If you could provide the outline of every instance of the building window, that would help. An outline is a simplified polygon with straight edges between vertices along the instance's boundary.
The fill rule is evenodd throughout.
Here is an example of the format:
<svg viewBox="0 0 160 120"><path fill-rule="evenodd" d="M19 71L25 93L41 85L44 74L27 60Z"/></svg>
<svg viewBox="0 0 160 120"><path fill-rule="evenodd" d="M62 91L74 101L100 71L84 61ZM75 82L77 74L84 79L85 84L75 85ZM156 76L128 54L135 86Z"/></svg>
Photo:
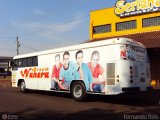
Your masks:
<svg viewBox="0 0 160 120"><path fill-rule="evenodd" d="M144 18L142 21L142 23L143 27L147 27L156 26L160 26L160 16L157 17L148 18Z"/></svg>
<svg viewBox="0 0 160 120"><path fill-rule="evenodd" d="M135 29L137 26L136 20L131 20L133 21L128 21L124 22L116 23L116 31L120 31L125 30Z"/></svg>
<svg viewBox="0 0 160 120"><path fill-rule="evenodd" d="M93 34L97 34L102 33L111 32L111 24L109 24L105 25L95 26L93 28Z"/></svg>

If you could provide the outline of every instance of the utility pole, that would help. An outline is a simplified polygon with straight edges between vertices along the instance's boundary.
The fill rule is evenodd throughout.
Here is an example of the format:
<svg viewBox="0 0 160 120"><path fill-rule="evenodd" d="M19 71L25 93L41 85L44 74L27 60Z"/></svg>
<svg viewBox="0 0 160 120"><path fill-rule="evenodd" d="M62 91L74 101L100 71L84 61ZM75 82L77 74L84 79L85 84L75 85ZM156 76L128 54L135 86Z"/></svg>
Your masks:
<svg viewBox="0 0 160 120"><path fill-rule="evenodd" d="M16 38L16 43L17 47L16 52L17 50L17 55L19 55L19 50L20 44L18 39L18 35Z"/></svg>

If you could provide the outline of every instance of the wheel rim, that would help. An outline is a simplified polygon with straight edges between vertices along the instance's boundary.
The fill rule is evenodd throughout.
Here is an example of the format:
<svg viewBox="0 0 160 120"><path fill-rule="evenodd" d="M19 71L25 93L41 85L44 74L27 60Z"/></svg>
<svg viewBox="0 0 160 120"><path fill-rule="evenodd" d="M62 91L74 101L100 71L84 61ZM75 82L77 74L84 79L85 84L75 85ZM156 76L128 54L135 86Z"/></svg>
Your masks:
<svg viewBox="0 0 160 120"><path fill-rule="evenodd" d="M25 83L23 81L21 84L21 90L24 91L25 89Z"/></svg>
<svg viewBox="0 0 160 120"><path fill-rule="evenodd" d="M74 88L73 92L75 97L77 98L81 97L82 93L82 87L80 85L76 85Z"/></svg>

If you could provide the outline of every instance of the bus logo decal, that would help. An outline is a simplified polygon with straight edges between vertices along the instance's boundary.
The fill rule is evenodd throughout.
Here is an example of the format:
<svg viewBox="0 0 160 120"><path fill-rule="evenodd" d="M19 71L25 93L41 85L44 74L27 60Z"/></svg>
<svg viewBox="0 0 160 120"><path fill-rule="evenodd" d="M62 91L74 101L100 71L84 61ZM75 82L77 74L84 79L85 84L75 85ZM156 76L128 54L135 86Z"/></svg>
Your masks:
<svg viewBox="0 0 160 120"><path fill-rule="evenodd" d="M27 68L25 69L20 71L21 76L24 78L49 78L49 68L42 68L36 69L38 68L32 68L34 69L30 68L29 69Z"/></svg>

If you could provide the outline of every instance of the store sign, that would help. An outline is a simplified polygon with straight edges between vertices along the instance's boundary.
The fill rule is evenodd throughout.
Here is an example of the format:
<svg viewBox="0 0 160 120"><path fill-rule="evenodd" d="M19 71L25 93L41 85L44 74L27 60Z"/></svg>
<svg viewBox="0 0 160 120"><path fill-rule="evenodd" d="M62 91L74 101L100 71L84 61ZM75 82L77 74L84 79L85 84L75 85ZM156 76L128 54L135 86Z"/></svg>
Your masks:
<svg viewBox="0 0 160 120"><path fill-rule="evenodd" d="M116 3L115 10L115 14L120 17L132 16L133 15L142 14L152 12L160 11L160 0L135 0L131 2L126 2L126 0L118 0Z"/></svg>
<svg viewBox="0 0 160 120"><path fill-rule="evenodd" d="M7 68L8 66L8 62L0 62L0 67L3 68Z"/></svg>

